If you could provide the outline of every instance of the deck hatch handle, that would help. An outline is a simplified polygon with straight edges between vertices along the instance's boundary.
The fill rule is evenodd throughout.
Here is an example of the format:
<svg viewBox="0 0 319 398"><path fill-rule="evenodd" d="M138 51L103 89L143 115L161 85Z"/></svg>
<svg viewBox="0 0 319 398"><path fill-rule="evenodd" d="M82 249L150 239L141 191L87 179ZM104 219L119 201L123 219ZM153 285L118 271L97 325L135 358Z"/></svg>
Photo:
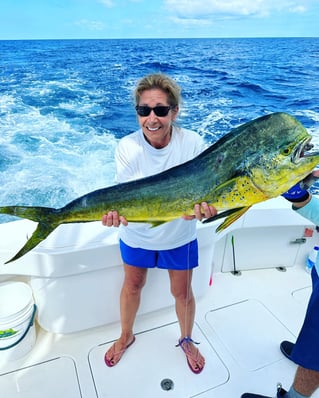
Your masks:
<svg viewBox="0 0 319 398"><path fill-rule="evenodd" d="M295 244L305 244L306 242L306 238L296 238L295 240L290 242L290 243Z"/></svg>

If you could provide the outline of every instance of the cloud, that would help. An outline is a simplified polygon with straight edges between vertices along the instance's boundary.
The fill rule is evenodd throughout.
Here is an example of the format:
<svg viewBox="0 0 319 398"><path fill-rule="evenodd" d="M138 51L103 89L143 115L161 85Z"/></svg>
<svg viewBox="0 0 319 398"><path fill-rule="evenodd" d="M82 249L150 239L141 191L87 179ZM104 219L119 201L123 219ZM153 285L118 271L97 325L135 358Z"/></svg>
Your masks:
<svg viewBox="0 0 319 398"><path fill-rule="evenodd" d="M193 18L185 18L173 16L172 16L168 19L174 24L183 25L186 27L191 27L189 26L196 27L207 27L212 25L213 24L211 20L207 19Z"/></svg>
<svg viewBox="0 0 319 398"><path fill-rule="evenodd" d="M112 8L118 6L118 7L122 7L122 5L120 4L116 4L116 2L112 0L98 0L98 4L99 3L107 7L108 8ZM124 2L135 3L141 3L144 1L142 0L128 0Z"/></svg>
<svg viewBox="0 0 319 398"><path fill-rule="evenodd" d="M100 31L104 29L104 25L102 22L98 21L82 19L82 20L77 21L76 20L75 25L86 28L86 29L94 31Z"/></svg>
<svg viewBox="0 0 319 398"><path fill-rule="evenodd" d="M311 4L311 0L279 0L220 0L164 0L164 4L171 14L175 15L179 18L191 18L189 19L199 18L224 17L226 18L239 16L265 16L269 15L273 12L283 11L290 12L302 12L306 11L306 3Z"/></svg>
<svg viewBox="0 0 319 398"><path fill-rule="evenodd" d="M303 5L295 5L294 7L293 5L289 11L293 13L303 13L307 11L307 8Z"/></svg>
<svg viewBox="0 0 319 398"><path fill-rule="evenodd" d="M99 4L100 3L108 8L110 8L114 7L114 4L112 0L99 0Z"/></svg>

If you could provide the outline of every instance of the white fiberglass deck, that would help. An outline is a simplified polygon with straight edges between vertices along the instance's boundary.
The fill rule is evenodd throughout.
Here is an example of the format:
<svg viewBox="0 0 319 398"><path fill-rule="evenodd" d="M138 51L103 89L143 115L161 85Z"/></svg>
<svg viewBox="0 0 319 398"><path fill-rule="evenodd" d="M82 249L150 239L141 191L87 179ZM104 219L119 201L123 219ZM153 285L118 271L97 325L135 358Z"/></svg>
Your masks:
<svg viewBox="0 0 319 398"><path fill-rule="evenodd" d="M3 395L12 398L56 398L63 395L69 398L144 397L167 397L180 398L197 397L236 398L246 391L260 392L272 396L279 380L287 388L291 385L296 366L280 354L279 343L284 339L294 340L301 326L310 290L310 277L302 267L293 267L284 272L272 269L241 272L241 276L235 276L231 273L219 273L214 276L213 284L206 297L198 301L196 319L193 338L201 342L200 348L206 359L206 367L200 375L194 375L189 369L181 349L174 347L180 334L174 309L170 308L139 316L136 323L136 341L124 355L120 363L114 368L105 367L103 360L104 353L119 334L119 323L70 334L52 334L38 328L36 345L27 356L19 360L2 363L0 367L0 390ZM160 384L166 380L165 386L166 390ZM319 391L313 397L319 397Z"/></svg>

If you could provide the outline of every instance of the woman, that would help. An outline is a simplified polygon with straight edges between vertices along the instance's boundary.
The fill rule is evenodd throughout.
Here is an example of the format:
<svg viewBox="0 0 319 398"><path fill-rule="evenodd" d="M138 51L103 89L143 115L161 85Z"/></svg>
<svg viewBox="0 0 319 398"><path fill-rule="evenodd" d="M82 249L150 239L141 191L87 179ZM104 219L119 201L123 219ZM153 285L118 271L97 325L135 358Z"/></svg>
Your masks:
<svg viewBox="0 0 319 398"><path fill-rule="evenodd" d="M195 314L195 302L191 285L192 269L198 265L198 248L196 236L196 219L206 218L216 214L215 209L205 203L195 205L194 215L188 215L153 228L147 223L128 223L124 214L120 216L116 210L105 214L102 219L102 223L107 226L120 226L119 232L121 253L124 264L125 275L120 297L121 326L122 330L120 337L105 354L105 362L107 366L113 366L117 364L126 350L135 340L133 327L140 300L141 291L146 281L147 269L155 267L167 269L170 277L171 292L175 299L175 305L181 333L178 345L185 353L189 367L195 373L200 373L204 367L205 361L191 337ZM204 149L204 142L196 132L177 127L174 123L178 114L181 97L181 89L171 78L162 74L151 74L141 79L135 90L135 107L140 128L139 130L121 139L115 154L117 182L120 183L156 174L194 158Z"/></svg>

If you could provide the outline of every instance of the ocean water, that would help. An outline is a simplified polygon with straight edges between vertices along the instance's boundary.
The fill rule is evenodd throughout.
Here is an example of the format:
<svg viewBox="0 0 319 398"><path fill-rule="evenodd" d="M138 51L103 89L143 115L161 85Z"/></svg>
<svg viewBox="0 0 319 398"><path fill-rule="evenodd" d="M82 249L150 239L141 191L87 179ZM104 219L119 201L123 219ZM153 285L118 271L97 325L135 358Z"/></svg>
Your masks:
<svg viewBox="0 0 319 398"><path fill-rule="evenodd" d="M148 73L163 72L176 79L182 88L183 103L178 122L182 126L198 131L208 143L212 143L236 126L265 114L278 111L284 111L297 117L314 137L313 142L319 146L319 38L266 38L262 39L183 39L73 40L0 41L0 205L34 205L59 207L85 193L114 183L114 150L118 139L138 128L133 104L132 93L138 79ZM7 216L0 216L0 222L13 220Z"/></svg>

